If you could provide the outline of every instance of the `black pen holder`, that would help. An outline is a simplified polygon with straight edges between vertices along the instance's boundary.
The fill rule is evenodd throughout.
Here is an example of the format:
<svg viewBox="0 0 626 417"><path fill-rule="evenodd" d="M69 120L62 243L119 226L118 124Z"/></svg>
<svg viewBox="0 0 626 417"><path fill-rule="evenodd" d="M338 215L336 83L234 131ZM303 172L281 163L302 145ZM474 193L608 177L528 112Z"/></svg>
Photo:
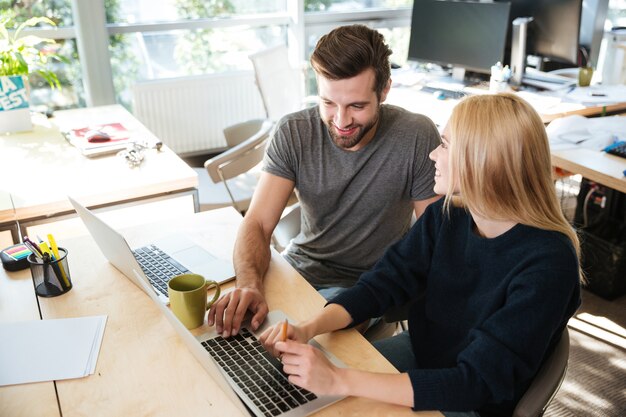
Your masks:
<svg viewBox="0 0 626 417"><path fill-rule="evenodd" d="M54 297L68 292L72 287L68 262L67 261L67 250L63 248L58 248L59 255L59 259L49 260L44 260L31 253L28 257L29 264L36 294L42 297Z"/></svg>

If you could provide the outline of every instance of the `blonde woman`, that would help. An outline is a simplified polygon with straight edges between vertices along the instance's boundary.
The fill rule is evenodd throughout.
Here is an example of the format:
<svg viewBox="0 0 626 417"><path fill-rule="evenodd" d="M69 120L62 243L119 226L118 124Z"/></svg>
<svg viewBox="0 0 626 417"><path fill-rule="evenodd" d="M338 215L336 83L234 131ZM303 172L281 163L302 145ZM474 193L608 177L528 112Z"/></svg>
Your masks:
<svg viewBox="0 0 626 417"><path fill-rule="evenodd" d="M434 191L446 197L431 206L402 240L390 247L371 271L363 274L356 285L333 298L321 312L311 319L288 329L288 341L279 342L279 327L268 329L262 336L263 344L282 358L285 371L292 382L318 394L338 394L366 397L410 407L416 410L441 410L447 416L510 415L542 363L552 351L569 319L580 304L579 242L574 231L562 215L551 180L550 152L544 127L538 115L526 102L511 93L470 97L457 105L442 135L442 143L430 155L436 166ZM399 370L401 374L380 374L333 367L318 350L304 343L316 335L344 328L382 314L390 307L404 304L412 300L408 331L374 344Z"/></svg>

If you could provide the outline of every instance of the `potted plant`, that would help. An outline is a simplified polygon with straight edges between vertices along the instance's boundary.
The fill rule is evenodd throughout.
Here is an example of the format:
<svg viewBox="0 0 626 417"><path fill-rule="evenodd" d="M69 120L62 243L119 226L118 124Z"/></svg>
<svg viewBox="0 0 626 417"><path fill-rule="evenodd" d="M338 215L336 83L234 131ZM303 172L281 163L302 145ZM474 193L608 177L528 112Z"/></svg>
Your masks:
<svg viewBox="0 0 626 417"><path fill-rule="evenodd" d="M60 88L60 84L56 75L48 66L53 59L67 63L67 59L57 54L56 50L52 45L57 43L53 40L32 35L23 36L22 31L27 27L32 27L41 23L56 26L53 21L45 17L33 17L18 25L11 14L5 14L0 19L0 132L12 132L32 130L29 107L29 89L28 76L33 73L37 73L54 88Z"/></svg>

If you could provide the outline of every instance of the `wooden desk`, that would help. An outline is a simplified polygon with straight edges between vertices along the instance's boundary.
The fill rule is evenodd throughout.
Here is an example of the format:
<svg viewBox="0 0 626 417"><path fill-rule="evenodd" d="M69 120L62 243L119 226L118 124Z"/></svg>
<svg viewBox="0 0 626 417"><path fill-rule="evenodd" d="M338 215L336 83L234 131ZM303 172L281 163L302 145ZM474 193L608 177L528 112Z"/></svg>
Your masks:
<svg viewBox="0 0 626 417"><path fill-rule="evenodd" d="M228 416L241 414L194 358L171 326L148 297L107 262L89 235L65 241L58 235L59 244L69 250L68 260L74 288L60 297L40 300L43 318L56 318L106 314L108 319L95 374L85 378L56 382L63 417L89 415L110 416L133 415L168 416L174 415L187 416L201 415ZM175 232L184 232L218 256L229 256L232 252L236 229L242 217L232 209L226 208L182 217L175 222L134 227L124 231L132 247ZM296 321L306 318L324 304L322 297L279 255L274 252L266 280L267 299L271 309L281 309ZM350 366L373 371L394 372L394 368L356 331L350 330L318 337L318 341ZM354 415L397 415L416 416L409 409L364 399L348 398L318 412L319 416ZM22 416L35 414L23 412L22 405L0 390L7 412L1 415ZM421 416L441 416L435 412L417 413Z"/></svg>
<svg viewBox="0 0 626 417"><path fill-rule="evenodd" d="M0 192L0 226L16 221L22 224L48 220L52 217L73 212L66 195L78 196L88 207L109 206L131 201L160 198L166 196L187 194L193 197L194 205L197 210L197 174L174 153L163 145L162 152L158 152L154 149L147 150L143 163L138 168L130 168L123 159L112 155L95 158L87 158L65 140L59 131L102 123L121 122L131 133L131 138L154 143L158 140L143 125L120 105L59 111L51 121L44 118L36 119L33 131L23 133L0 136L0 176L3 180ZM10 194L13 198L14 210L3 201L2 194Z"/></svg>
<svg viewBox="0 0 626 417"><path fill-rule="evenodd" d="M42 382L38 383L0 387L0 416L27 416L60 417L60 412L58 407L54 384L53 382ZM29 269L17 272L7 272L0 267L0 322L10 322L40 319L39 310ZM0 247L5 248L13 243L2 236L0 240Z"/></svg>
<svg viewBox="0 0 626 417"><path fill-rule="evenodd" d="M392 87L385 102L402 107L410 111L428 116L443 130L455 106L460 100L447 98L443 100L435 98L433 94L420 91L420 87ZM523 96L537 111L545 124L562 117L572 115L578 115L590 117L626 112L626 103L618 103L606 105L585 106L581 104L568 102L561 102L557 97L553 100L549 97L536 96L532 94L527 94ZM472 94L489 94L488 90L471 88Z"/></svg>
<svg viewBox="0 0 626 417"><path fill-rule="evenodd" d="M626 168L626 159L587 149L572 149L572 150L551 151L552 165L576 174L580 174L598 183L626 193L626 178L623 173ZM403 107L410 111L423 114L431 118L442 131L459 99L438 100L430 94L420 92L418 88L398 87L391 89L387 102ZM557 118L576 114L584 116L597 116L605 113L622 111L626 111L626 103L622 103L606 106L585 107L581 105L572 103L563 103L550 107L544 107L540 114L545 124Z"/></svg>
<svg viewBox="0 0 626 417"><path fill-rule="evenodd" d="M551 152L552 165L574 173L580 174L593 181L619 191L626 193L626 176L623 174L626 169L626 159L605 153L584 148L573 149L554 151Z"/></svg>

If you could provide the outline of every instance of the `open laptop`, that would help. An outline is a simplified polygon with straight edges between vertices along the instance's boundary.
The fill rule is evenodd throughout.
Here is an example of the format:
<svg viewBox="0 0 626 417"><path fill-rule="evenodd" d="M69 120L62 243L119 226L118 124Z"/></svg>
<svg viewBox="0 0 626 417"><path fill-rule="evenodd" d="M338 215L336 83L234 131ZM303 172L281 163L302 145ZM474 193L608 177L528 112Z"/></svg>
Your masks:
<svg viewBox="0 0 626 417"><path fill-rule="evenodd" d="M132 250L122 235L85 207L69 196L68 198L71 203L105 256L115 267L140 288L144 288L136 280L133 270L141 271L157 293L161 302L168 303L167 282L174 276L189 272L201 275L208 279L221 283L233 279L235 275L232 262L214 256L185 236L180 234L171 235L140 248Z"/></svg>
<svg viewBox="0 0 626 417"><path fill-rule="evenodd" d="M195 337L184 327L171 310L160 302L156 293L150 290L149 285L139 273L134 271L137 282L156 303L190 351L208 373L230 399L232 403L245 413L260 417L278 416L283 417L298 417L308 415L344 398L340 396L318 396L289 382L282 370L282 365L259 344L258 337L267 327L282 322L286 317L282 311L275 310L270 312L262 326L254 332L244 326L238 336L225 339L218 335L213 327L208 332ZM313 340L311 344L321 349L330 361L338 367L347 366ZM234 359L232 355L240 355L241 359ZM264 369L268 370L268 377L262 373ZM214 347L222 345L222 349Z"/></svg>

